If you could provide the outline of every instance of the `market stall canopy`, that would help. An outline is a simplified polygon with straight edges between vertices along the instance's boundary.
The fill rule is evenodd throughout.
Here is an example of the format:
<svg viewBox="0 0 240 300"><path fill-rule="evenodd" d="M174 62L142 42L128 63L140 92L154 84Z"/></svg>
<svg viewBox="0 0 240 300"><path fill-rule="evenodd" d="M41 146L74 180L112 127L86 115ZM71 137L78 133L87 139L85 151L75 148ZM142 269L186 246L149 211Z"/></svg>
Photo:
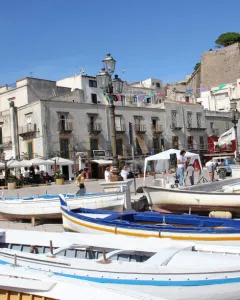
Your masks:
<svg viewBox="0 0 240 300"><path fill-rule="evenodd" d="M50 159L53 161L53 164L57 163L55 164L59 165L73 165L74 163L72 160L66 159L59 157L54 157Z"/></svg>
<svg viewBox="0 0 240 300"><path fill-rule="evenodd" d="M7 163L7 167L10 168L21 168L23 166L21 162L22 161L14 160L9 160Z"/></svg>
<svg viewBox="0 0 240 300"><path fill-rule="evenodd" d="M0 169L1 169L5 168L5 164L1 162L0 163Z"/></svg>
<svg viewBox="0 0 240 300"><path fill-rule="evenodd" d="M169 160L170 160L170 156L171 154L175 154L178 156L179 156L181 151L179 150L174 149L170 149L165 151L164 151L154 155L150 156L146 158L145 157L144 170L144 181L145 179L145 175L147 168L147 163L150 161ZM187 151L185 155L187 157L191 157L193 160L197 159L199 163L201 169L202 171L202 167L199 154L188 152Z"/></svg>
<svg viewBox="0 0 240 300"><path fill-rule="evenodd" d="M98 164L101 166L111 165L112 164L112 160L108 160L101 159L97 160L92 160L90 161Z"/></svg>
<svg viewBox="0 0 240 300"><path fill-rule="evenodd" d="M54 162L49 160L45 160L37 158L33 158L35 159L31 159L29 162L33 165L42 165L47 166L45 165L50 165L54 164Z"/></svg>
<svg viewBox="0 0 240 300"><path fill-rule="evenodd" d="M18 161L20 162L22 167L28 167L32 166L32 164L30 160L21 160L23 161Z"/></svg>

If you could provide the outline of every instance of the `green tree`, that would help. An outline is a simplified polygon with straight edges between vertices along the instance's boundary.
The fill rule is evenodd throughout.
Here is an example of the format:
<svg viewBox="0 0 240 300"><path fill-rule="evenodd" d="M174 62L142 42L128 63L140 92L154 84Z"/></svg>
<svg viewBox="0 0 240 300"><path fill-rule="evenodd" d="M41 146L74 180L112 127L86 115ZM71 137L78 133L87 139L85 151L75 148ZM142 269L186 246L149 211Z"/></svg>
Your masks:
<svg viewBox="0 0 240 300"><path fill-rule="evenodd" d="M195 71L201 66L201 62L199 62L197 63L196 64L194 68L194 72Z"/></svg>
<svg viewBox="0 0 240 300"><path fill-rule="evenodd" d="M229 32L221 34L215 42L216 43L216 47L220 48L221 47L225 47L231 45L235 43L240 42L240 34L236 32Z"/></svg>

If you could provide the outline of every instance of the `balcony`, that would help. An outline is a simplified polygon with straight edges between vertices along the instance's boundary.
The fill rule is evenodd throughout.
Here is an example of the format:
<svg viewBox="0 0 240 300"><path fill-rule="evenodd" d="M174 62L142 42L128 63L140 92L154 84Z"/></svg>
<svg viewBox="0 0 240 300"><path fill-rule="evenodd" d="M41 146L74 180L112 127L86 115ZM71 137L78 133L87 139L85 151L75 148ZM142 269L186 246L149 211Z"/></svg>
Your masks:
<svg viewBox="0 0 240 300"><path fill-rule="evenodd" d="M13 147L12 146L12 138L10 137L0 137L0 149L9 148Z"/></svg>
<svg viewBox="0 0 240 300"><path fill-rule="evenodd" d="M64 120L60 120L58 124L58 132L61 133L71 133L73 130L73 123L69 121Z"/></svg>
<svg viewBox="0 0 240 300"><path fill-rule="evenodd" d="M20 136L24 138L34 135L35 132L36 134L36 128L37 128L36 124L27 124L27 125L20 127L19 128L19 136Z"/></svg>
<svg viewBox="0 0 240 300"><path fill-rule="evenodd" d="M137 133L145 133L146 131L146 125L144 124L134 124L134 131Z"/></svg>
<svg viewBox="0 0 240 300"><path fill-rule="evenodd" d="M179 131L183 128L182 127L180 124L176 123L172 123L170 126L170 128L174 131Z"/></svg>
<svg viewBox="0 0 240 300"><path fill-rule="evenodd" d="M122 133L126 132L126 125L124 124L119 125L121 126L116 126L116 132L118 133Z"/></svg>
<svg viewBox="0 0 240 300"><path fill-rule="evenodd" d="M154 134L158 134L163 132L163 126L161 125L153 125L152 128L152 133Z"/></svg>
<svg viewBox="0 0 240 300"><path fill-rule="evenodd" d="M211 131L211 135L218 136L220 135L219 130L219 128L212 128Z"/></svg>
<svg viewBox="0 0 240 300"><path fill-rule="evenodd" d="M89 123L88 126L88 132L90 133L94 133L96 134L101 132L102 130L102 124L100 123Z"/></svg>
<svg viewBox="0 0 240 300"><path fill-rule="evenodd" d="M194 126L193 126L189 124L188 124L187 130L190 131L202 131L206 130L206 128L201 126L196 126L198 127Z"/></svg>

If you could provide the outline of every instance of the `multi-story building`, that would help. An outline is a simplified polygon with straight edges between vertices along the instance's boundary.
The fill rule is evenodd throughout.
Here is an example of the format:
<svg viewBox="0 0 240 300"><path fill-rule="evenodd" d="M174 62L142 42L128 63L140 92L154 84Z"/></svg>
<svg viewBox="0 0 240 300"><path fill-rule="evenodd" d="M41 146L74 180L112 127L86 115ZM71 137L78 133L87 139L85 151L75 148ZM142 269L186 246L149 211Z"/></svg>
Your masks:
<svg viewBox="0 0 240 300"><path fill-rule="evenodd" d="M76 154L84 155L80 161L82 167L87 166L91 172L93 176L100 176L96 158L99 154L106 159L110 159L112 155L111 150L111 139L108 102L102 91L97 86L96 77L85 75L77 75L57 82L32 78L26 78L16 82L16 87L5 86L0 88L0 148L5 154L6 159L24 157L31 158L35 156L50 158L57 155L65 158L74 159L76 168L79 162L76 160ZM163 149L172 148L185 149L190 151L207 152L207 141L212 129L210 125L212 118L219 129L223 116L211 115L210 111L206 112L202 105L192 103L168 100L161 80L150 79L138 83L124 84L124 90L121 95L117 95L115 103L115 121L117 136L117 153L122 161L130 158L129 131L129 121L133 124L134 133L135 153L137 157L157 153ZM63 169L66 175L68 171Z"/></svg>

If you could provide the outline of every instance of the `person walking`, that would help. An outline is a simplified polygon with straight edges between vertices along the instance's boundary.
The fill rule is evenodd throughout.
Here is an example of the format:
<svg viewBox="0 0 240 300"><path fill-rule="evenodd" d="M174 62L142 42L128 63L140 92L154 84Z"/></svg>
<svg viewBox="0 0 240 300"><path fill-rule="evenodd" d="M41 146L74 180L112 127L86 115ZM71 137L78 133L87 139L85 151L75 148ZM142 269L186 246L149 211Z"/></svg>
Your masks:
<svg viewBox="0 0 240 300"><path fill-rule="evenodd" d="M181 187L184 183L184 172L186 164L187 159L186 158L185 156L186 152L185 150L181 150L180 154L177 158L177 173L179 177L179 184Z"/></svg>
<svg viewBox="0 0 240 300"><path fill-rule="evenodd" d="M191 185L194 185L194 169L193 164L190 163L187 168L187 175L189 178Z"/></svg>
<svg viewBox="0 0 240 300"><path fill-rule="evenodd" d="M79 174L76 179L76 183L79 188L78 192L76 193L81 196L82 196L86 193L85 182L84 184L85 180L84 176L83 171L82 168L79 172Z"/></svg>
<svg viewBox="0 0 240 300"><path fill-rule="evenodd" d="M106 182L110 182L111 172L110 171L110 167L108 167L105 169L104 176Z"/></svg>
<svg viewBox="0 0 240 300"><path fill-rule="evenodd" d="M204 165L206 166L209 173L210 181L212 181L213 183L214 179L214 175L217 164L215 163L211 160L209 161Z"/></svg>
<svg viewBox="0 0 240 300"><path fill-rule="evenodd" d="M120 175L123 179L125 182L128 178L129 173L126 166L124 166L120 174Z"/></svg>

